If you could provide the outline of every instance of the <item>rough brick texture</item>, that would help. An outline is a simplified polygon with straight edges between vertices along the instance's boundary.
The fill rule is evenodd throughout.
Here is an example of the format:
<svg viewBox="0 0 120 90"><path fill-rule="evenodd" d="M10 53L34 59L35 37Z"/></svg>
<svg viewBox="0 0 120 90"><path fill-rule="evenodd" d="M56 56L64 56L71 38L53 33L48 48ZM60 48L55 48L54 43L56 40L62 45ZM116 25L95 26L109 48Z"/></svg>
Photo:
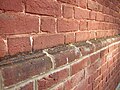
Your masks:
<svg viewBox="0 0 120 90"><path fill-rule="evenodd" d="M120 30L120 0L0 0L0 90L115 90L116 86L120 81L120 62L119 58L120 54Z"/></svg>

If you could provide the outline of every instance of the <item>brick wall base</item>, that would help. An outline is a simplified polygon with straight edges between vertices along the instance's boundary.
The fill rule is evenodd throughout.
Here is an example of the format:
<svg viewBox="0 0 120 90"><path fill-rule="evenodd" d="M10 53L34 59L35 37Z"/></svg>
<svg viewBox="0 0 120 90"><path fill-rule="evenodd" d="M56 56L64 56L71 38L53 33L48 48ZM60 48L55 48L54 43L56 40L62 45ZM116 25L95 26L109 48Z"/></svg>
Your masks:
<svg viewBox="0 0 120 90"><path fill-rule="evenodd" d="M120 55L120 35L112 37L104 38L103 38L95 40L94 39L87 41L74 43L65 45L57 46L55 47L28 53L24 53L13 56L7 56L3 58L1 58L0 69L0 90L52 90L115 90L116 87L120 80L120 59L119 61Z"/></svg>

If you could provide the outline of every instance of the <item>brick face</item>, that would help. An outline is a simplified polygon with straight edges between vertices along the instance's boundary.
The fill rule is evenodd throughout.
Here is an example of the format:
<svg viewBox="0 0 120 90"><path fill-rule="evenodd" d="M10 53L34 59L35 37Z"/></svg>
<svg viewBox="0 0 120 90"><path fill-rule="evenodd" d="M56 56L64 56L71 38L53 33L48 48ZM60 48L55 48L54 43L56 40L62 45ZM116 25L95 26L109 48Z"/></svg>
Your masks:
<svg viewBox="0 0 120 90"><path fill-rule="evenodd" d="M55 27L55 23L56 25L55 19L50 17L42 17L41 20L41 30L42 32L55 33L56 32Z"/></svg>
<svg viewBox="0 0 120 90"><path fill-rule="evenodd" d="M68 19L73 17L74 13L73 7L65 6L63 6L63 17L68 18Z"/></svg>
<svg viewBox="0 0 120 90"><path fill-rule="evenodd" d="M12 2L9 0L4 0L6 1L2 0L0 2L0 10L3 10L8 11L6 10L10 11L14 11L19 12L23 11L22 2L22 0L13 0L13 2Z"/></svg>
<svg viewBox="0 0 120 90"><path fill-rule="evenodd" d="M33 41L34 39L33 44L33 49L35 50L47 48L52 47L57 45L64 44L64 35L60 34L54 34L56 35L52 34L54 35L41 35L37 36L39 35L33 37Z"/></svg>
<svg viewBox="0 0 120 90"><path fill-rule="evenodd" d="M61 5L58 3L52 0L38 0L36 1L26 0L26 12L38 14L48 15L53 16L60 16L61 14L61 10L60 12L61 8Z"/></svg>
<svg viewBox="0 0 120 90"><path fill-rule="evenodd" d="M77 31L79 29L79 25L77 21L73 20L59 19L58 20L58 32L66 32Z"/></svg>
<svg viewBox="0 0 120 90"><path fill-rule="evenodd" d="M68 77L69 73L68 75L68 69L64 69L59 71L49 75L50 76L45 77L42 79L38 80L38 88L39 90L46 89L53 85L54 84L55 84L63 80Z"/></svg>
<svg viewBox="0 0 120 90"><path fill-rule="evenodd" d="M75 18L78 19L88 19L89 17L89 11L85 9L77 8L75 8Z"/></svg>
<svg viewBox="0 0 120 90"><path fill-rule="evenodd" d="M10 55L12 55L16 54L20 52L24 52L31 51L32 50L31 46L30 39L29 37L16 37L14 38L8 38L8 51Z"/></svg>
<svg viewBox="0 0 120 90"><path fill-rule="evenodd" d="M2 13L4 14L0 14L0 27L2 27L0 30L0 34L20 34L33 33L37 33L39 30L39 25L38 27L39 23L38 17L35 17L27 15L20 14L8 13Z"/></svg>
<svg viewBox="0 0 120 90"><path fill-rule="evenodd" d="M1 36L0 38L0 57L4 57L7 53L7 46L6 46L3 38Z"/></svg>

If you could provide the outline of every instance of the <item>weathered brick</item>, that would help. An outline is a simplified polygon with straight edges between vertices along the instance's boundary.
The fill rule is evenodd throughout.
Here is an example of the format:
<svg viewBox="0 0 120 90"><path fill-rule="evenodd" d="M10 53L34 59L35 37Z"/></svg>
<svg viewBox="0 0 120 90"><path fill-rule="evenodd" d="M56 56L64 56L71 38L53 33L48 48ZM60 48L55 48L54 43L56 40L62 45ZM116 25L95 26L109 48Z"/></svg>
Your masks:
<svg viewBox="0 0 120 90"><path fill-rule="evenodd" d="M89 11L85 9L79 8L74 8L75 12L75 19L89 19Z"/></svg>
<svg viewBox="0 0 120 90"><path fill-rule="evenodd" d="M104 15L101 13L97 13L96 20L100 21L104 21Z"/></svg>
<svg viewBox="0 0 120 90"><path fill-rule="evenodd" d="M42 32L55 33L56 32L55 27L55 23L56 25L55 20L55 18L49 17L42 17L41 20L41 30Z"/></svg>
<svg viewBox="0 0 120 90"><path fill-rule="evenodd" d="M72 89L72 80L70 79L71 80L67 80L64 84L64 88L65 90L69 90Z"/></svg>
<svg viewBox="0 0 120 90"><path fill-rule="evenodd" d="M87 28L88 22L85 20L81 20L80 23L80 29L81 31L86 30L87 30Z"/></svg>
<svg viewBox="0 0 120 90"><path fill-rule="evenodd" d="M7 46L6 46L3 38L1 36L0 38L0 57L4 57L7 53Z"/></svg>
<svg viewBox="0 0 120 90"><path fill-rule="evenodd" d="M78 85L78 83L79 83L85 78L85 74L84 69L83 69L79 71L71 78L72 86L72 87L76 87L74 86Z"/></svg>
<svg viewBox="0 0 120 90"><path fill-rule="evenodd" d="M69 19L71 20L62 19L58 19L58 32L66 32L77 31L79 29L79 25L77 21L73 20Z"/></svg>
<svg viewBox="0 0 120 90"><path fill-rule="evenodd" d="M98 5L95 1L91 0L88 0L88 9L97 11L98 9Z"/></svg>
<svg viewBox="0 0 120 90"><path fill-rule="evenodd" d="M65 36L65 43L71 43L75 42L75 34L73 33L67 33Z"/></svg>
<svg viewBox="0 0 120 90"><path fill-rule="evenodd" d="M73 7L67 6L64 5L63 8L63 16L64 18L68 18L68 19L73 17L74 11L73 12Z"/></svg>
<svg viewBox="0 0 120 90"><path fill-rule="evenodd" d="M0 0L0 9L6 11L15 11L19 12L23 11L22 2L22 0L13 0L11 3L11 0Z"/></svg>
<svg viewBox="0 0 120 90"><path fill-rule="evenodd" d="M21 88L16 90L34 90L33 82L31 82L22 87L19 87Z"/></svg>
<svg viewBox="0 0 120 90"><path fill-rule="evenodd" d="M61 14L61 5L55 1L51 0L37 0L33 1L29 0L26 0L26 12L32 13L45 15L56 16L60 16Z"/></svg>
<svg viewBox="0 0 120 90"><path fill-rule="evenodd" d="M31 45L30 38L28 37L15 37L11 38L8 38L8 43L7 41L8 45L8 53L11 55L17 54L17 53L31 51L32 50Z"/></svg>
<svg viewBox="0 0 120 90"><path fill-rule="evenodd" d="M66 68L57 72L55 72L47 76L42 78L43 79L37 80L38 84L38 90L43 90L49 88L54 85L62 81L69 76L68 68Z"/></svg>
<svg viewBox="0 0 120 90"><path fill-rule="evenodd" d="M77 0L56 0L62 2L62 3L66 3L70 4L77 5Z"/></svg>
<svg viewBox="0 0 120 90"><path fill-rule="evenodd" d="M77 32L76 35L76 42L80 41L84 41L90 39L90 32L84 32L80 31L82 32Z"/></svg>
<svg viewBox="0 0 120 90"><path fill-rule="evenodd" d="M91 19L95 20L96 18L96 12L95 11L91 11L90 14L90 19Z"/></svg>
<svg viewBox="0 0 120 90"><path fill-rule="evenodd" d="M46 57L48 56L45 56L41 57L29 60L16 64L13 65L13 64L10 65L1 69L3 80L4 78L4 86L9 86L15 84L19 82L27 79L33 76L37 75L41 73L43 73L51 69L52 67L52 63L50 59L51 58Z"/></svg>
<svg viewBox="0 0 120 90"><path fill-rule="evenodd" d="M82 55L83 56L87 55L94 52L94 47L92 45L88 44L87 44L83 46L80 46L79 48Z"/></svg>
<svg viewBox="0 0 120 90"><path fill-rule="evenodd" d="M47 48L55 46L62 44L64 44L64 35L60 34L51 34L53 35L46 34L48 35L45 34L43 35L35 35L33 38L33 49L35 50Z"/></svg>
<svg viewBox="0 0 120 90"><path fill-rule="evenodd" d="M100 24L96 21L88 21L88 30L98 30L98 26Z"/></svg>
<svg viewBox="0 0 120 90"><path fill-rule="evenodd" d="M83 81L79 81L78 85L76 86L74 90L86 90L87 86L86 88L87 84L87 80L85 79L81 80Z"/></svg>
<svg viewBox="0 0 120 90"><path fill-rule="evenodd" d="M57 67L64 65L73 61L76 59L78 59L80 57L80 53L78 49L77 51L74 49L69 49L65 51L57 54L52 55L54 56L54 58L56 66Z"/></svg>
<svg viewBox="0 0 120 90"><path fill-rule="evenodd" d="M39 30L39 18L34 16L27 15L14 13L4 13L0 14L0 27L2 27L0 30L0 34L25 34L28 33L26 34L31 33L37 33Z"/></svg>
<svg viewBox="0 0 120 90"><path fill-rule="evenodd" d="M71 71L72 75L76 73L85 68L88 64L88 62L89 58L86 58L76 63L71 66L71 70L72 72Z"/></svg>
<svg viewBox="0 0 120 90"><path fill-rule="evenodd" d="M78 6L79 6L85 9L87 8L87 0L79 0L78 4L79 2Z"/></svg>
<svg viewBox="0 0 120 90"><path fill-rule="evenodd" d="M62 84L57 85L54 89L53 87L52 90L64 90L64 85Z"/></svg>

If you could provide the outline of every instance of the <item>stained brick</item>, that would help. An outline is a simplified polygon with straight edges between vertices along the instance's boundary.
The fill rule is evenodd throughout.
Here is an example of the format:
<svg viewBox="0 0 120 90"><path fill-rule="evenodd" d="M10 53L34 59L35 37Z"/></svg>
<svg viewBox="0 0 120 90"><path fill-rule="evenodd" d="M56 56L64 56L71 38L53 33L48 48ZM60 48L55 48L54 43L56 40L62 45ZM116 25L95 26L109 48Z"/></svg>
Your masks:
<svg viewBox="0 0 120 90"><path fill-rule="evenodd" d="M83 30L87 30L88 22L85 20L81 20L80 23L80 30L83 31Z"/></svg>
<svg viewBox="0 0 120 90"><path fill-rule="evenodd" d="M65 43L70 43L75 42L75 34L73 33L67 33L65 36Z"/></svg>
<svg viewBox="0 0 120 90"><path fill-rule="evenodd" d="M26 85L22 87L21 86L19 90L34 90L33 87L34 89L33 82L31 82Z"/></svg>
<svg viewBox="0 0 120 90"><path fill-rule="evenodd" d="M63 3L67 3L70 4L77 5L77 2L79 1L75 0L56 0L59 1Z"/></svg>
<svg viewBox="0 0 120 90"><path fill-rule="evenodd" d="M57 16L60 16L61 14L61 5L55 1L51 0L35 0L37 1L26 0L26 12L38 14L43 15Z"/></svg>
<svg viewBox="0 0 120 90"><path fill-rule="evenodd" d="M37 35L33 37L33 41L34 39L33 44L33 49L35 50L47 48L52 47L57 45L64 44L64 35L60 34L47 35L43 34L45 35Z"/></svg>
<svg viewBox="0 0 120 90"><path fill-rule="evenodd" d="M84 32L80 31L82 32L77 32L76 35L76 42L80 41L84 41L90 39L90 32Z"/></svg>
<svg viewBox="0 0 120 90"><path fill-rule="evenodd" d="M74 11L73 12L73 7L67 6L64 5L63 8L63 17L68 18L68 19L73 17Z"/></svg>
<svg viewBox="0 0 120 90"><path fill-rule="evenodd" d="M15 11L19 12L23 11L22 2L22 0L13 0L11 3L11 0L0 0L0 8L1 10L10 11Z"/></svg>
<svg viewBox="0 0 120 90"><path fill-rule="evenodd" d="M76 73L85 68L88 64L88 62L89 58L86 58L76 63L71 66L72 75Z"/></svg>
<svg viewBox="0 0 120 90"><path fill-rule="evenodd" d="M55 27L55 23L56 25L55 20L55 18L49 17L42 17L41 20L41 30L42 32L55 33L56 32Z"/></svg>
<svg viewBox="0 0 120 90"><path fill-rule="evenodd" d="M66 78L68 77L69 73L68 74L68 69L66 68L57 72L55 72L39 80L37 80L38 84L38 90L41 90L46 89L60 82L61 81L62 81Z"/></svg>
<svg viewBox="0 0 120 90"><path fill-rule="evenodd" d="M77 31L79 29L79 25L77 21L73 20L59 19L58 20L58 32L66 32Z"/></svg>
<svg viewBox="0 0 120 90"><path fill-rule="evenodd" d="M0 34L25 34L28 33L26 34L31 33L37 33L39 30L39 21L38 17L27 15L22 14L10 13L3 13L1 14L0 15L0 27L2 27L0 30Z"/></svg>
<svg viewBox="0 0 120 90"><path fill-rule="evenodd" d="M85 9L87 8L87 0L79 0L79 5L77 5Z"/></svg>
<svg viewBox="0 0 120 90"><path fill-rule="evenodd" d="M40 58L32 59L24 62L18 63L20 64L16 64L12 65L14 64L7 66L9 67L5 67L1 70L4 81L4 85L7 86L9 86L15 84L19 82L27 79L33 76L37 75L41 73L43 73L51 69L52 67L52 63L50 59L51 58L46 57L48 56L44 56L42 57L38 57Z"/></svg>
<svg viewBox="0 0 120 90"><path fill-rule="evenodd" d="M75 8L75 19L88 19L89 17L89 11L85 9L79 8Z"/></svg>
<svg viewBox="0 0 120 90"><path fill-rule="evenodd" d="M0 57L4 57L7 53L7 46L6 46L3 38L1 36L0 38Z"/></svg>
<svg viewBox="0 0 120 90"><path fill-rule="evenodd" d="M95 1L91 0L88 0L88 9L97 11L98 9L98 5Z"/></svg>
<svg viewBox="0 0 120 90"><path fill-rule="evenodd" d="M14 37L12 38L8 38L8 51L10 55L12 55L16 54L20 52L24 52L31 51L32 50L31 45L30 38L28 37Z"/></svg>

